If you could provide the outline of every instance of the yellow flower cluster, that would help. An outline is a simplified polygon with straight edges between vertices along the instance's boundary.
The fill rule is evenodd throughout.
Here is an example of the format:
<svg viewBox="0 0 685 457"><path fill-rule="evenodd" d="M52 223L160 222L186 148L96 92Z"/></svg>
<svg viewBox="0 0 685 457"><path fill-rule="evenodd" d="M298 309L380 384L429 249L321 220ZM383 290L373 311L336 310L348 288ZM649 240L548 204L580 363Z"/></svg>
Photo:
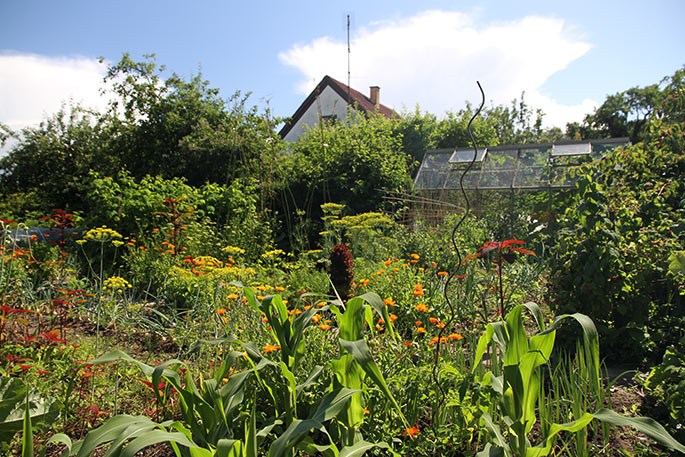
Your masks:
<svg viewBox="0 0 685 457"><path fill-rule="evenodd" d="M102 227L91 229L86 233L83 239L78 241L93 241L101 243L111 242L117 246L122 245L124 241L120 241L122 235L116 231L105 226Z"/></svg>
<svg viewBox="0 0 685 457"><path fill-rule="evenodd" d="M267 259L273 258L276 257L280 255L285 255L284 251L279 249L275 249L275 250L268 251L262 254L262 258Z"/></svg>
<svg viewBox="0 0 685 457"><path fill-rule="evenodd" d="M240 255L245 254L245 250L239 247L231 246L227 246L223 248L222 247L222 251L230 256L236 256Z"/></svg>
<svg viewBox="0 0 685 457"><path fill-rule="evenodd" d="M105 279L103 286L105 290L112 292L116 292L121 293L128 288L132 287L130 283L123 278L118 276L112 276L112 277Z"/></svg>

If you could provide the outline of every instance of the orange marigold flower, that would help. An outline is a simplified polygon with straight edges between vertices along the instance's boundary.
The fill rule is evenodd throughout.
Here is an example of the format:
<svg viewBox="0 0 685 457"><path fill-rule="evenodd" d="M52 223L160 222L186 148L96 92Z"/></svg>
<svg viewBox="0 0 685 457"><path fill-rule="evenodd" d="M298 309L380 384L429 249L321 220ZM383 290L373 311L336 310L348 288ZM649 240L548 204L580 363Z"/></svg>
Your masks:
<svg viewBox="0 0 685 457"><path fill-rule="evenodd" d="M312 305L307 305L304 307L305 311L310 309L311 307L312 309Z"/></svg>
<svg viewBox="0 0 685 457"><path fill-rule="evenodd" d="M396 306L396 304L392 298L386 298L385 300L384 298L384 303L388 306Z"/></svg>
<svg viewBox="0 0 685 457"><path fill-rule="evenodd" d="M418 260L420 257L418 254L414 253L410 255L414 260Z"/></svg>
<svg viewBox="0 0 685 457"><path fill-rule="evenodd" d="M426 329L423 327L417 327L417 330L416 328L417 333L420 333L424 334L426 333Z"/></svg>
<svg viewBox="0 0 685 457"><path fill-rule="evenodd" d="M285 290L285 288L281 286L278 286L274 289L277 289L275 290L281 292Z"/></svg>
<svg viewBox="0 0 685 457"><path fill-rule="evenodd" d="M407 437L408 435L412 440L415 436L420 434L420 430L418 427L414 426L413 427L405 428L403 432L403 436Z"/></svg>
<svg viewBox="0 0 685 457"><path fill-rule="evenodd" d="M429 320L429 322L433 324L437 324L439 321L440 323L439 319L438 319L434 317L430 317Z"/></svg>
<svg viewBox="0 0 685 457"><path fill-rule="evenodd" d="M423 304L419 304L415 306L415 308L416 310L422 312L429 312L429 309L427 305Z"/></svg>
<svg viewBox="0 0 685 457"><path fill-rule="evenodd" d="M418 260L412 259L411 258L410 263L418 263Z"/></svg>
<svg viewBox="0 0 685 457"><path fill-rule="evenodd" d="M446 276L449 274L445 271L440 271L436 274L439 276Z"/></svg>
<svg viewBox="0 0 685 457"><path fill-rule="evenodd" d="M413 293L414 296L422 296L424 295L424 291L422 290L415 290Z"/></svg>
<svg viewBox="0 0 685 457"><path fill-rule="evenodd" d="M320 324L318 327L322 330L329 330L331 328L330 325L326 324Z"/></svg>
<svg viewBox="0 0 685 457"><path fill-rule="evenodd" d="M263 301L264 300L264 296L262 295L257 295L257 297L256 297L259 301Z"/></svg>
<svg viewBox="0 0 685 457"><path fill-rule="evenodd" d="M379 317L378 324L385 324L385 320L381 317L380 319Z"/></svg>
<svg viewBox="0 0 685 457"><path fill-rule="evenodd" d="M389 314L389 315L391 322L397 320L398 318L398 316L394 314Z"/></svg>
<svg viewBox="0 0 685 457"><path fill-rule="evenodd" d="M418 326L422 326L423 324L423 322L418 320L416 322L415 320L415 325Z"/></svg>
<svg viewBox="0 0 685 457"><path fill-rule="evenodd" d="M418 284L412 287L414 288L412 289L417 290L421 290L423 289L423 285L422 284Z"/></svg>
<svg viewBox="0 0 685 457"><path fill-rule="evenodd" d="M391 261L393 260L389 259L385 261L385 265L388 266L393 262Z"/></svg>
<svg viewBox="0 0 685 457"><path fill-rule="evenodd" d="M281 346L275 345L266 345L263 350L263 353L267 353L274 352L281 349Z"/></svg>
<svg viewBox="0 0 685 457"><path fill-rule="evenodd" d="M317 313L312 317L312 321L316 324L317 323L321 320L323 316Z"/></svg>
<svg viewBox="0 0 685 457"><path fill-rule="evenodd" d="M368 408L365 407L363 413L366 415L370 414L370 410L369 412Z"/></svg>
<svg viewBox="0 0 685 457"><path fill-rule="evenodd" d="M403 342L403 346L404 345L408 348L410 348L412 346L412 342Z"/></svg>
<svg viewBox="0 0 685 457"><path fill-rule="evenodd" d="M229 296L228 294L228 299L234 300L239 298L240 297L236 294L230 294Z"/></svg>
<svg viewBox="0 0 685 457"><path fill-rule="evenodd" d="M461 335L457 333L452 333L446 338L453 340L459 340L463 338L462 335Z"/></svg>
<svg viewBox="0 0 685 457"><path fill-rule="evenodd" d="M226 309L224 308L220 308L217 310L217 314L222 315L226 313Z"/></svg>

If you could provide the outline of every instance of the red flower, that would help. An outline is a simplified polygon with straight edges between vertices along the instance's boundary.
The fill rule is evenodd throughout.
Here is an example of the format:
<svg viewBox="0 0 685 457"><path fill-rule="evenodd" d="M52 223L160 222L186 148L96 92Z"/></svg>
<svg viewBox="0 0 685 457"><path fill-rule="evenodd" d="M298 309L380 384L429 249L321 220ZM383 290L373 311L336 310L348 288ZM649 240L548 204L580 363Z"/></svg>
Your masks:
<svg viewBox="0 0 685 457"><path fill-rule="evenodd" d="M411 426L413 427L405 428L403 432L403 436L407 436L413 439L415 435L419 435L420 433L420 429L415 426Z"/></svg>

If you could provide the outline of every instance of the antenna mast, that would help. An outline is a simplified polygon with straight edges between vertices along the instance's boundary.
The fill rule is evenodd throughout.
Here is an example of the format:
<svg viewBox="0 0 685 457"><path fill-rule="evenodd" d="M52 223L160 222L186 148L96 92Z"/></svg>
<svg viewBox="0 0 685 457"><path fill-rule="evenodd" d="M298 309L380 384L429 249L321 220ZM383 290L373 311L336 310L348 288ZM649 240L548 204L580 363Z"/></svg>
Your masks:
<svg viewBox="0 0 685 457"><path fill-rule="evenodd" d="M348 101L350 98L350 52L351 54L350 45L350 16L351 15L347 14L347 42L348 60L347 64L348 70L348 85L347 83L348 89Z"/></svg>

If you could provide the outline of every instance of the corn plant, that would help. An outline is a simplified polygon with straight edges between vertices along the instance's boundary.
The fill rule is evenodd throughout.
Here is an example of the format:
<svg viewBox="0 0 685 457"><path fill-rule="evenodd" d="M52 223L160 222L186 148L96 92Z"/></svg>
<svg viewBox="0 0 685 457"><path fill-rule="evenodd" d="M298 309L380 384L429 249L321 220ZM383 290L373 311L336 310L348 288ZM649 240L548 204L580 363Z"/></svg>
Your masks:
<svg viewBox="0 0 685 457"><path fill-rule="evenodd" d="M304 331L313 325L312 316L330 306L312 308L292 318L279 295L269 296L258 302L250 288L244 287L244 293L251 306L266 315L274 341L280 346L281 360L278 364L266 360L257 349L248 344L244 346L256 367L267 365L278 366L283 375L285 387L282 402L273 393L272 386L265 385L275 402L280 405L285 417L285 430L272 444L269 450L269 456L293 455L295 448L309 452L327 452L333 455L346 454L362 455L365 451L374 447L389 447L384 443L369 443L360 438L357 430L363 421L364 409L361 402L362 391L365 387L364 378L368 377L385 395L392 402L406 426L408 426L399 406L393 397L379 369L372 356L363 334L365 322L372 326L372 309L379 313L389 323L390 317L385 304L377 294L368 294L350 299L345 306L345 312L341 313L342 302L338 301L329 308L337 317L340 329L341 356L331 362L334 375L328 394L321 399L314 412L305 418L298 417L297 402L303 391L314 384L322 372L322 367L316 367L303 384L296 385L295 370L305 350ZM336 418L344 430L338 444L324 423ZM308 435L312 429L318 430L328 437L329 444L315 445ZM394 336L392 326L389 333Z"/></svg>
<svg viewBox="0 0 685 457"><path fill-rule="evenodd" d="M339 385L360 390L352 396L345 408L344 414L339 420L344 430L343 442L345 446L368 449L379 445L363 441L358 433L358 429L364 421L364 407L362 403L362 390L369 388L364 381L368 378L378 387L395 408L405 427L410 427L399 405L390 391L384 378L372 356L364 335L364 324L373 329L373 309L386 321L386 327L393 340L397 343L397 338L394 332L387 308L382 299L376 293L368 293L359 297L355 297L347 302L344 313L340 312L338 306L331 304L331 309L336 315L340 330L339 339L342 350L339 358L332 360L331 364L334 375L333 386Z"/></svg>
<svg viewBox="0 0 685 457"><path fill-rule="evenodd" d="M490 413L486 412L481 415L482 422L489 434L489 441L478 457L501 455L508 457L541 457L549 455L559 432L564 431L575 433L583 429L594 419L620 426L629 425L660 443L684 453L685 447L679 443L660 425L650 418L638 417L631 418L622 416L612 410L601 408L592 413L583 410L580 414L574 414L575 420L565 423L554 423L547 426L541 442L533 446L528 437L537 420L536 405L545 400L540 394L541 372L540 367L547 363L554 346L556 329L565 318L575 319L582 326L584 347L588 352L588 381L598 392L600 383L598 335L592 320L582 314L560 315L546 330L540 308L532 302L512 308L505 320L488 324L486 331L479 339L473 371L475 372L489 346L493 346L492 359L499 358L498 364L502 367L500 376L488 370L480 379L480 384L490 387L498 401L492 406L501 420L504 430L497 424ZM541 331L529 338L523 325L522 314L524 307L532 313Z"/></svg>

